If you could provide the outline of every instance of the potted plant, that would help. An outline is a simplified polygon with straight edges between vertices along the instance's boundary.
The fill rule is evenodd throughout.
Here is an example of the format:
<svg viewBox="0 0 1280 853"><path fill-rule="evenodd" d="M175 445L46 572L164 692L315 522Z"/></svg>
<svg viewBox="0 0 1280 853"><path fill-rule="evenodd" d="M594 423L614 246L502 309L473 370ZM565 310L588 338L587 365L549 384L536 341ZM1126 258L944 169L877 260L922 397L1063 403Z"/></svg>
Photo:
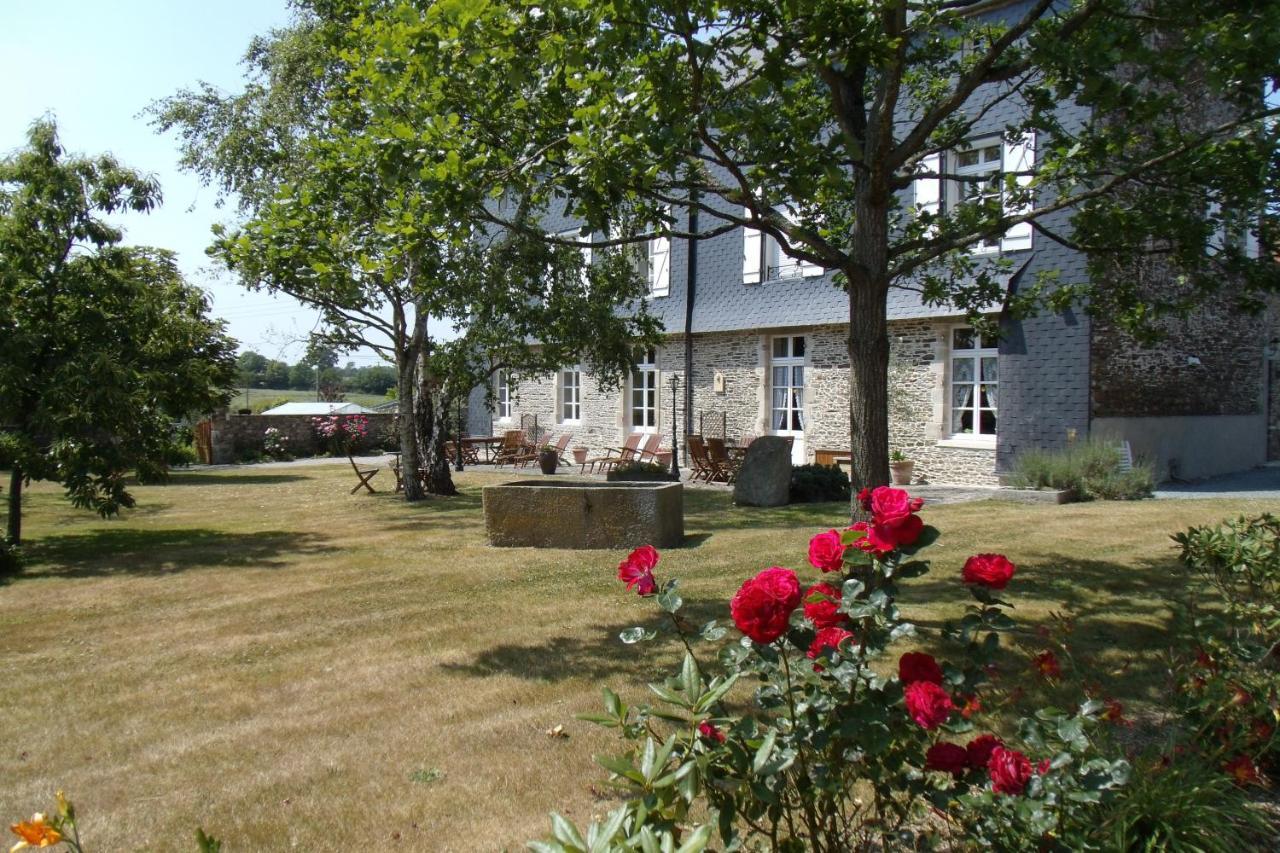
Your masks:
<svg viewBox="0 0 1280 853"><path fill-rule="evenodd" d="M558 453L556 448L551 446L544 446L539 450L538 459L539 466L543 474L550 475L556 472L558 464Z"/></svg>
<svg viewBox="0 0 1280 853"><path fill-rule="evenodd" d="M909 485L912 480L914 465L914 461L910 459L900 450L893 450L890 455L890 466L893 485Z"/></svg>
<svg viewBox="0 0 1280 853"><path fill-rule="evenodd" d="M646 482L664 482L673 480L669 470L655 463L649 462L629 462L615 467L607 473L606 478L607 482L625 482L629 481Z"/></svg>
<svg viewBox="0 0 1280 853"><path fill-rule="evenodd" d="M575 464L580 465L584 464L587 461L589 450L586 446L576 446L572 448L572 454Z"/></svg>

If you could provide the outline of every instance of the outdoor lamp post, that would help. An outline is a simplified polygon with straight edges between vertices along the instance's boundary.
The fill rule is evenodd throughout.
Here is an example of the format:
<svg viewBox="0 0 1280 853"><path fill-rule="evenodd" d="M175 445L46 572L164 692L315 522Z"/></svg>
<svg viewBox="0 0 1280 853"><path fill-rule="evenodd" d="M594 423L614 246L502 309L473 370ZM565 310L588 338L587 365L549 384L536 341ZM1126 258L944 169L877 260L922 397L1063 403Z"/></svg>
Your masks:
<svg viewBox="0 0 1280 853"><path fill-rule="evenodd" d="M458 472L464 472L463 453L463 445L464 427L462 399L459 398L457 409L457 439L455 449L455 470Z"/></svg>
<svg viewBox="0 0 1280 853"><path fill-rule="evenodd" d="M680 379L679 374L673 373L670 380L672 392L672 434L671 475L677 482L680 478L678 463L679 450L678 433L677 403Z"/></svg>

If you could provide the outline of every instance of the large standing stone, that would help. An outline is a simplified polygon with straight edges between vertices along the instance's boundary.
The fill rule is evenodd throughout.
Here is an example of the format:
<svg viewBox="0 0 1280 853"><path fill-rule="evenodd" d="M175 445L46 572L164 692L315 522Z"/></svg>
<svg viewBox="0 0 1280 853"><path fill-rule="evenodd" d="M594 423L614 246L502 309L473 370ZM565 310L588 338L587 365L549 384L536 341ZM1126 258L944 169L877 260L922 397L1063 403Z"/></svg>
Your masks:
<svg viewBox="0 0 1280 853"><path fill-rule="evenodd" d="M789 501L791 474L791 446L784 438L777 436L763 436L754 440L749 446L740 470L735 481L733 494L735 505L769 507L786 505Z"/></svg>
<svg viewBox="0 0 1280 853"><path fill-rule="evenodd" d="M490 543L496 546L541 547L580 549L604 549L633 548L647 543L659 548L679 546L683 541L683 485L678 483L601 482L550 482L532 480L485 487L482 492L486 530Z"/></svg>

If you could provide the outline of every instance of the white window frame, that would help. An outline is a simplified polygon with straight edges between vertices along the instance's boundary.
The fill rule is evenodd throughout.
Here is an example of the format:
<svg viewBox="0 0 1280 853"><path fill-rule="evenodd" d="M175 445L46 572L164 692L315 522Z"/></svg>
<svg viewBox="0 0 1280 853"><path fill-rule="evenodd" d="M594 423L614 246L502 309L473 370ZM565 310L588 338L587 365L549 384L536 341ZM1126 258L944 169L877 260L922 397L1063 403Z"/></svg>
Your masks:
<svg viewBox="0 0 1280 853"><path fill-rule="evenodd" d="M948 341L946 427L948 439L944 442L956 446L995 447L998 433L999 417L999 358L998 341L992 346L984 347L982 338L970 326L960 325L948 329ZM969 432L955 430L957 410L966 410L972 412L973 429ZM961 349L956 347L956 334L967 330L973 334L974 347ZM982 371L984 359L995 359L996 379L992 381L985 381ZM957 381L956 361L970 361L969 379L962 382ZM956 388L970 388L969 406L956 407ZM982 412L992 412L995 428L992 432L982 432ZM993 387L996 394L993 405L984 406L982 394L984 385Z"/></svg>
<svg viewBox="0 0 1280 853"><path fill-rule="evenodd" d="M1006 175L1016 173L1014 180L1018 187L1025 188L1031 184L1033 176L1025 173L1034 169L1036 158L1035 133L1029 133L1008 141L997 135L974 138L956 150L928 155L920 160L919 171L930 174L991 175L994 180L989 196L999 191L1005 215L1016 215L1030 209L1029 203L1020 204L1009 195ZM917 214L928 213L936 216L960 203L966 190L975 185L953 181L944 182L937 178L918 178L913 182ZM1011 226L1001 238L979 243L970 248L975 255L1028 250L1032 248L1034 227L1028 221ZM999 147L1000 155L998 161L984 160L962 167L958 161L960 153Z"/></svg>
<svg viewBox="0 0 1280 853"><path fill-rule="evenodd" d="M639 358L633 368L628 388L627 411L629 432L650 434L659 432L660 428L659 416L661 408L659 375L656 360L655 348L649 348L638 354ZM637 393L642 395L637 406ZM641 422L637 423L638 412Z"/></svg>
<svg viewBox="0 0 1280 853"><path fill-rule="evenodd" d="M780 243L773 237L757 229L743 227L743 283L759 283L763 281L781 281L824 275L825 269L817 264L792 258L783 251ZM797 223L798 216L789 204L776 209L788 222ZM744 217L750 218L752 214L751 208L744 208Z"/></svg>
<svg viewBox="0 0 1280 853"><path fill-rule="evenodd" d="M495 392L497 415L497 420L501 422L510 422L513 418L512 414L513 410L510 385L510 378L508 372L500 369L495 376Z"/></svg>
<svg viewBox="0 0 1280 853"><path fill-rule="evenodd" d="M804 435L806 419L806 399L808 339L802 335L780 335L769 338L769 357L768 425L770 434L781 435ZM776 406L778 388L786 388L786 395L782 407ZM787 385L779 385L776 380L778 370L786 370ZM795 356L796 340L802 341L803 353ZM785 341L783 354L779 356L777 343ZM786 422L781 427L778 423L778 414L782 412ZM798 369L800 382L795 384Z"/></svg>
<svg viewBox="0 0 1280 853"><path fill-rule="evenodd" d="M562 368L558 373L557 388L557 404L558 422L562 424L581 424L582 380L582 371L579 365Z"/></svg>
<svg viewBox="0 0 1280 853"><path fill-rule="evenodd" d="M649 296L654 297L665 297L670 295L670 280L671 240L669 236L661 235L649 239L645 248L645 274L649 287Z"/></svg>

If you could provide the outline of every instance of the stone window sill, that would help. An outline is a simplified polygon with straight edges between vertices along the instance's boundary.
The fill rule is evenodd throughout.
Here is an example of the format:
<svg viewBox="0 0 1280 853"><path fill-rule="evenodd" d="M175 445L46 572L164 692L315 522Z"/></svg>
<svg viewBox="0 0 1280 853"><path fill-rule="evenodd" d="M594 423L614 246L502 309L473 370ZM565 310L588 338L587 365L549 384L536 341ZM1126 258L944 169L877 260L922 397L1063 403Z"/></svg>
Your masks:
<svg viewBox="0 0 1280 853"><path fill-rule="evenodd" d="M986 450L996 450L996 442L994 437L986 438L979 438L957 437L953 438L942 439L937 442L937 447L950 448Z"/></svg>

